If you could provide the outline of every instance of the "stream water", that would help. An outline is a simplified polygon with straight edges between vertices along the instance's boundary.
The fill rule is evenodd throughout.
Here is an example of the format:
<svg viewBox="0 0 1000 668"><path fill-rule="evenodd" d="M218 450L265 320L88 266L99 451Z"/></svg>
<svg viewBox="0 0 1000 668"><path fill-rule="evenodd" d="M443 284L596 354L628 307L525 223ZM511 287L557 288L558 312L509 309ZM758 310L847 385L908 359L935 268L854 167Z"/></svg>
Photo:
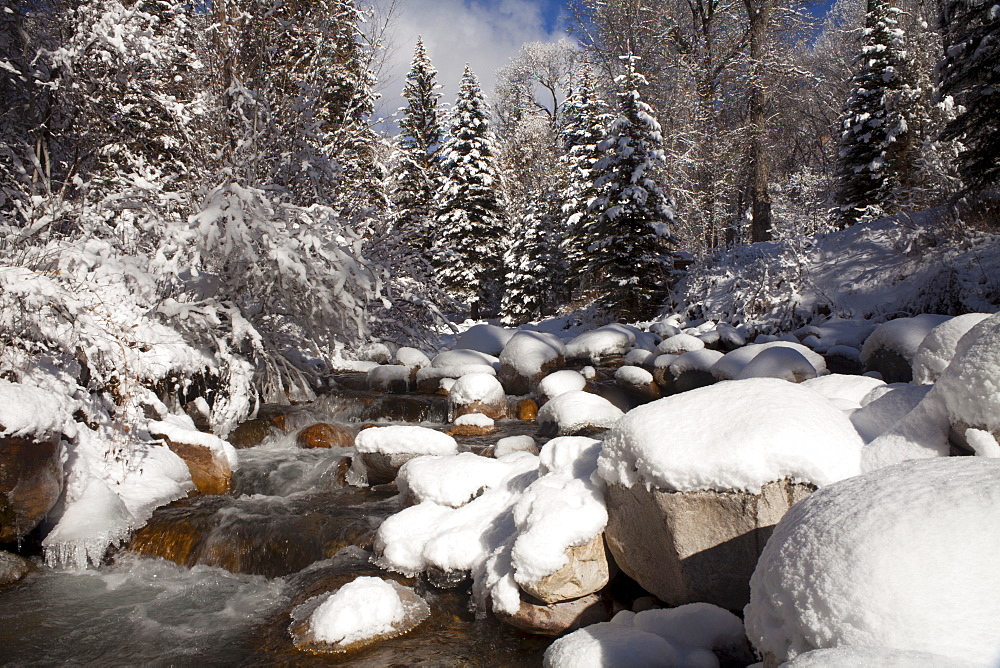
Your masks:
<svg viewBox="0 0 1000 668"><path fill-rule="evenodd" d="M164 508L100 569L77 572L40 568L22 582L0 590L0 665L98 664L103 665L287 665L348 663L352 665L538 665L550 639L526 634L470 610L468 586L438 590L421 578L409 579L380 571L369 563L368 548L381 521L400 508L394 484L361 489L343 483L349 449L300 449L295 442L296 430L313 422L368 423L416 422L442 429L447 419L447 399L424 395L387 395L343 389L285 416L285 434L276 430L260 445L239 451L241 465L230 494L187 498ZM294 648L289 631L291 609L312 597L336 588L363 574L391 578L413 588L430 603L433 613L417 630L348 655L312 655ZM506 435L535 433L533 424L507 419L493 436L459 440L476 452Z"/></svg>

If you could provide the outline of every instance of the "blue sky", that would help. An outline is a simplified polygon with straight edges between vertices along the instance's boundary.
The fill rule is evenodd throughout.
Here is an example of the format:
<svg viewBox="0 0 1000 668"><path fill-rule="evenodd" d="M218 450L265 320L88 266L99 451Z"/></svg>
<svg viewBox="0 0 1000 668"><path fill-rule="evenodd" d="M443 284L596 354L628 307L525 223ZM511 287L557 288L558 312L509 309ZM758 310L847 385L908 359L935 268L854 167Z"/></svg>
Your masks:
<svg viewBox="0 0 1000 668"><path fill-rule="evenodd" d="M400 94L418 34L423 37L431 60L439 72L438 79L442 86L443 101L453 102L466 61L473 67L488 97L495 84L495 71L507 63L523 43L531 41L554 41L566 36L562 29L560 16L564 9L564 0L401 0L394 31L394 42L397 48L390 61L390 67L383 77L381 115L387 116L404 104Z"/></svg>

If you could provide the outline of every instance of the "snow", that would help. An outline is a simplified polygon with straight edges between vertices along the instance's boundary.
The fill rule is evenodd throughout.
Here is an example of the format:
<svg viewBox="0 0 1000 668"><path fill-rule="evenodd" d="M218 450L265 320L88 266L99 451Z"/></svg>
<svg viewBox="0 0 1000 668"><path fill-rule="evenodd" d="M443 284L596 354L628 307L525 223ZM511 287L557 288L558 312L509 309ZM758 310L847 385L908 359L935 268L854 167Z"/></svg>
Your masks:
<svg viewBox="0 0 1000 668"><path fill-rule="evenodd" d="M877 647L863 647L849 646L827 649L813 650L800 655L791 661L782 664L783 668L856 668L860 666L869 666L881 668L914 668L920 666L939 668L971 668L975 665L968 662L925 652Z"/></svg>
<svg viewBox="0 0 1000 668"><path fill-rule="evenodd" d="M484 353L473 350L461 349L455 349L442 352L435 356L432 361L432 367L439 368L458 367L462 367L474 365L483 365L498 368L499 360L497 357Z"/></svg>
<svg viewBox="0 0 1000 668"><path fill-rule="evenodd" d="M569 434L589 426L602 428L611 427L624 413L603 397L582 391L570 391L559 395L542 406L537 417L538 424L556 424L559 434Z"/></svg>
<svg viewBox="0 0 1000 668"><path fill-rule="evenodd" d="M748 635L760 652L772 653L779 663L814 649L861 646L928 652L981 665L995 665L1000 659L1000 630L994 621L1000 613L1000 571L990 567L1000 549L1000 461L977 457L958 457L908 462L851 478L820 490L791 508L778 524L761 557L751 581L751 601L744 611Z"/></svg>
<svg viewBox="0 0 1000 668"><path fill-rule="evenodd" d="M558 337L553 334L520 330L513 335L500 355L501 364L513 368L519 375L530 378L540 373L542 368L566 355L566 348Z"/></svg>
<svg viewBox="0 0 1000 668"><path fill-rule="evenodd" d="M494 356L498 356L516 331L492 325L480 323L473 326L459 336L455 347L477 351Z"/></svg>
<svg viewBox="0 0 1000 668"><path fill-rule="evenodd" d="M466 452L448 456L421 456L406 462L400 469L396 480L402 496L411 498L416 502L431 501L437 504L456 508L467 503L484 490L495 487L509 471L510 466L501 461Z"/></svg>
<svg viewBox="0 0 1000 668"><path fill-rule="evenodd" d="M881 349L885 349L896 352L908 362L912 362L923 339L936 327L949 319L949 316L922 314L911 318L899 318L879 325L866 340L861 351L861 361L867 364L875 353Z"/></svg>
<svg viewBox="0 0 1000 668"><path fill-rule="evenodd" d="M989 432L971 427L966 429L964 435L969 445L978 456L992 458L1000 458L1000 444L995 436Z"/></svg>
<svg viewBox="0 0 1000 668"><path fill-rule="evenodd" d="M486 429L490 429L494 427L495 423L493 419L480 413L469 413L460 416L454 420L454 425L459 426L472 426Z"/></svg>
<svg viewBox="0 0 1000 668"><path fill-rule="evenodd" d="M547 442L540 453L539 478L528 487L512 509L517 532L511 553L515 581L520 584L533 585L568 564L567 548L585 544L604 531L608 518L603 492L603 483L594 475L601 446L598 440L579 437L560 437Z"/></svg>
<svg viewBox="0 0 1000 668"><path fill-rule="evenodd" d="M615 373L615 380L622 384L638 387L648 386L654 382L653 375L647 370L637 366L621 366Z"/></svg>
<svg viewBox="0 0 1000 668"><path fill-rule="evenodd" d="M764 351L776 347L793 349L802 355L814 368L817 376L827 374L825 359L820 355L801 344L780 340L760 344L756 343L748 345L725 354L711 369L712 374L719 380L727 380L736 379L746 366L758 355Z"/></svg>
<svg viewBox="0 0 1000 668"><path fill-rule="evenodd" d="M416 348L403 346L396 350L395 357L397 364L411 368L421 369L431 365L431 361L426 354Z"/></svg>
<svg viewBox="0 0 1000 668"><path fill-rule="evenodd" d="M212 434L198 431L189 415L164 415L163 420L149 420L148 427L150 433L164 436L174 442L200 446L212 451L215 455L225 460L232 471L236 471L239 466L238 456L235 448L228 442Z"/></svg>
<svg viewBox="0 0 1000 668"><path fill-rule="evenodd" d="M797 350L787 346L778 346L763 350L752 358L734 378L738 380L753 378L778 378L791 382L814 378L818 375L815 367Z"/></svg>
<svg viewBox="0 0 1000 668"><path fill-rule="evenodd" d="M919 386L899 383L888 386L876 386L880 392L871 393L862 399L862 406L849 416L865 443L869 443L893 428L925 398L930 390L930 386ZM871 394L878 394L877 398L869 400Z"/></svg>
<svg viewBox="0 0 1000 668"><path fill-rule="evenodd" d="M69 397L28 385L0 380L0 434L9 437L47 438L65 431L75 431L72 418L74 407Z"/></svg>
<svg viewBox="0 0 1000 668"><path fill-rule="evenodd" d="M625 358L627 364L646 367L652 365L657 356L654 346L654 351L637 348L630 351Z"/></svg>
<svg viewBox="0 0 1000 668"><path fill-rule="evenodd" d="M853 408L859 408L867 395L875 388L886 386L882 380L865 376L860 376L841 374L832 374L806 380L801 384L833 401L843 402Z"/></svg>
<svg viewBox="0 0 1000 668"><path fill-rule="evenodd" d="M453 406L465 406L477 402L489 405L497 405L502 404L507 400L502 386L495 376L484 373L473 373L461 376L450 388L449 403Z"/></svg>
<svg viewBox="0 0 1000 668"><path fill-rule="evenodd" d="M445 433L421 426L399 425L391 425L383 427L373 427L360 431L355 440L355 447L358 453L375 452L386 454L400 453L424 455L448 455L458 452L458 445L454 438Z"/></svg>
<svg viewBox="0 0 1000 668"><path fill-rule="evenodd" d="M469 374L486 374L495 375L496 371L494 367L481 364L469 364L465 365L461 365L441 367L428 367L422 368L417 371L416 379L418 384L425 382L429 380L438 379L442 381L445 379L457 379Z"/></svg>
<svg viewBox="0 0 1000 668"><path fill-rule="evenodd" d="M545 653L543 665L549 668L581 668L609 666L701 666L716 667L720 664L713 650L737 653L745 641L742 621L733 613L706 603L693 603L670 609L656 609L639 612L621 611L612 620L582 628L555 641Z"/></svg>
<svg viewBox="0 0 1000 668"><path fill-rule="evenodd" d="M912 360L914 382L921 384L931 384L935 382L954 357L958 343L962 336L975 326L990 316L990 314L972 313L957 316L946 321L937 326L922 340Z"/></svg>
<svg viewBox="0 0 1000 668"><path fill-rule="evenodd" d="M1000 431L1000 312L982 321L969 330L958 342L953 360L942 373L936 386L941 394L951 423L960 422L992 432Z"/></svg>
<svg viewBox="0 0 1000 668"><path fill-rule="evenodd" d="M695 336L685 333L681 333L670 337L659 343L657 347L657 352L661 354L673 354L678 355L689 352L700 350L705 348L705 342Z"/></svg>
<svg viewBox="0 0 1000 668"><path fill-rule="evenodd" d="M626 354L636 340L636 331L632 328L617 323L579 334L566 344L566 356L571 359L588 359L595 363L606 357Z"/></svg>
<svg viewBox="0 0 1000 668"><path fill-rule="evenodd" d="M824 320L818 320L797 330L793 333L800 336L813 336L819 341L818 345L811 346L816 352L825 353L830 353L832 348L840 346L859 349L875 328L876 324L866 320L858 319L848 319L835 317Z"/></svg>
<svg viewBox="0 0 1000 668"><path fill-rule="evenodd" d="M765 483L786 478L822 486L858 473L862 442L846 415L823 396L803 386L776 379L753 379L724 382L661 399L632 410L606 434L598 472L608 483L629 486L642 483L670 491L719 490L741 490L757 493Z"/></svg>
<svg viewBox="0 0 1000 668"><path fill-rule="evenodd" d="M710 372L714 365L723 358L724 354L718 351L705 349L685 353L679 356L669 364L669 369L671 373L675 378L679 377L682 373L689 371L699 371Z"/></svg>
<svg viewBox="0 0 1000 668"><path fill-rule="evenodd" d="M512 436L499 439L496 444L494 450L494 456L498 459L514 452L527 452L536 455L540 454L538 447L533 437L526 435L520 436Z"/></svg>
<svg viewBox="0 0 1000 668"><path fill-rule="evenodd" d="M582 374L572 370L564 369L549 374L540 381L538 388L539 392L547 399L550 400L560 395L570 391L580 391L584 389L586 385L586 380Z"/></svg>
<svg viewBox="0 0 1000 668"><path fill-rule="evenodd" d="M414 595L403 597L409 590L397 583L374 577L362 576L344 585L330 595L314 610L309 618L309 629L314 640L343 649L366 640L397 634L410 628L430 615L430 608L423 600Z"/></svg>
<svg viewBox="0 0 1000 668"><path fill-rule="evenodd" d="M401 382L408 386L411 376L412 368L402 365L381 365L368 370L366 378L367 385L370 389L379 390L388 390L393 384Z"/></svg>

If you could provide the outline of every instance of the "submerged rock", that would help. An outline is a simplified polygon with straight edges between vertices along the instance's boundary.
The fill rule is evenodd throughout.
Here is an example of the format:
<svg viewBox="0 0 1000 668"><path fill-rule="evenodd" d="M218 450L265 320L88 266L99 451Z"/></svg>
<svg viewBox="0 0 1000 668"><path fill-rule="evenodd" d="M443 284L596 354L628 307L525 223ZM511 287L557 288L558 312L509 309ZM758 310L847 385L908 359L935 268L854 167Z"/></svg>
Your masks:
<svg viewBox="0 0 1000 668"><path fill-rule="evenodd" d="M591 624L607 621L611 617L610 611L599 594L591 594L577 599L551 604L543 604L539 602L531 602L522 598L519 609L513 614L497 612L497 618L504 623L532 634L551 636L558 636Z"/></svg>
<svg viewBox="0 0 1000 668"><path fill-rule="evenodd" d="M4 551L0 551L0 587L7 586L18 582L35 569L34 565L29 561L19 556Z"/></svg>
<svg viewBox="0 0 1000 668"><path fill-rule="evenodd" d="M296 444L302 448L331 448L336 447L345 448L353 446L355 436L353 430L343 425L327 423L316 423L299 431L296 437Z"/></svg>

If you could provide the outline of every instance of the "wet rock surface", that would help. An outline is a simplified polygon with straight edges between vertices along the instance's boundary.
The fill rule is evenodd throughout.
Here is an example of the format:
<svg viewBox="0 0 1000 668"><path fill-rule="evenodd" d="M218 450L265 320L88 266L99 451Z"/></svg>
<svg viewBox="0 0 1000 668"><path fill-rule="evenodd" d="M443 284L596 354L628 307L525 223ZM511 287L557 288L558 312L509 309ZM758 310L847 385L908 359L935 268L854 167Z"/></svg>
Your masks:
<svg viewBox="0 0 1000 668"><path fill-rule="evenodd" d="M15 542L28 534L42 521L58 500L63 488L61 435L56 434L40 439L8 437L0 438L0 543Z"/></svg>

